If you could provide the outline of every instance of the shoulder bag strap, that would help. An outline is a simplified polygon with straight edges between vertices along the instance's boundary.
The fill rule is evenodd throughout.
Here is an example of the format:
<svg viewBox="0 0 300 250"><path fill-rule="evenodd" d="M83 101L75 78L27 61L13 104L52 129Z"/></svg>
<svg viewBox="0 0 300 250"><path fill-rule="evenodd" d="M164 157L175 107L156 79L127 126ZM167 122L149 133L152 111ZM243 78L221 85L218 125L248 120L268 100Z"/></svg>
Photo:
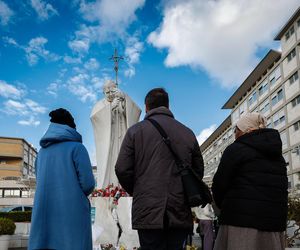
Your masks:
<svg viewBox="0 0 300 250"><path fill-rule="evenodd" d="M183 167L183 163L174 151L171 145L171 142L169 137L168 136L165 131L157 121L153 119L148 118L145 120L147 120L152 123L152 124L158 131L162 137L165 144L167 145L175 160L175 162L179 169L182 169Z"/></svg>

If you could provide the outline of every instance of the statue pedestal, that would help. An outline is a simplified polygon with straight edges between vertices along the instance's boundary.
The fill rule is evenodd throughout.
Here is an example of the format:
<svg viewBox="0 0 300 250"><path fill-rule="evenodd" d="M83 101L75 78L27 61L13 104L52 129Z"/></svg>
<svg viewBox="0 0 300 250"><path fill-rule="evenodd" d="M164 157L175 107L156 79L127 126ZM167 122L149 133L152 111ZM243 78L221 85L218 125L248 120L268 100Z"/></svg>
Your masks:
<svg viewBox="0 0 300 250"><path fill-rule="evenodd" d="M139 245L138 235L136 230L132 230L131 221L131 215L132 197L122 197L119 199L118 204L113 211L113 198L109 197L92 197L92 206L95 207L95 221L93 227L93 244L97 246L97 245L102 244L112 244L115 246L117 245L126 247L126 249L133 249L133 247L138 247ZM117 225L117 220L122 228L122 233L120 238L118 240L119 229Z"/></svg>

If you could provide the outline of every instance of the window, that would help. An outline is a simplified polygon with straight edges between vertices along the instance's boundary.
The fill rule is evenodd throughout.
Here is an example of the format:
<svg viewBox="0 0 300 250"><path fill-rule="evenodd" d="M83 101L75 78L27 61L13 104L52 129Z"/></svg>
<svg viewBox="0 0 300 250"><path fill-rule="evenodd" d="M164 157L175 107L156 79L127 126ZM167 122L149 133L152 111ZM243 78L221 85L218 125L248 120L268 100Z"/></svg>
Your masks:
<svg viewBox="0 0 300 250"><path fill-rule="evenodd" d="M28 198L29 196L29 191L25 190L22 190L22 197L24 198Z"/></svg>
<svg viewBox="0 0 300 250"><path fill-rule="evenodd" d="M274 127L276 127L282 123L285 122L285 114L283 109L273 115L273 119Z"/></svg>
<svg viewBox="0 0 300 250"><path fill-rule="evenodd" d="M247 107L247 103L245 100L244 104L243 102L239 108L240 115L244 113L245 111L246 113Z"/></svg>
<svg viewBox="0 0 300 250"><path fill-rule="evenodd" d="M289 63L296 55L296 50L294 49L288 54L287 59Z"/></svg>
<svg viewBox="0 0 300 250"><path fill-rule="evenodd" d="M291 86L294 82L298 80L298 72L294 73L289 79L290 84Z"/></svg>
<svg viewBox="0 0 300 250"><path fill-rule="evenodd" d="M267 121L267 126L265 127L269 128L272 128L272 123L270 117Z"/></svg>
<svg viewBox="0 0 300 250"><path fill-rule="evenodd" d="M294 107L298 105L299 103L300 105L300 95L298 96L291 101L292 105L292 107Z"/></svg>
<svg viewBox="0 0 300 250"><path fill-rule="evenodd" d="M278 119L274 121L274 125L275 127L279 125L280 124L285 121L285 116L284 115L282 116Z"/></svg>
<svg viewBox="0 0 300 250"><path fill-rule="evenodd" d="M268 110L269 112L270 106L269 101L268 100L264 102L260 107L260 108L259 112L263 114L267 112Z"/></svg>
<svg viewBox="0 0 300 250"><path fill-rule="evenodd" d="M260 96L263 95L267 90L268 92L268 82L265 80L258 89L258 92Z"/></svg>
<svg viewBox="0 0 300 250"><path fill-rule="evenodd" d="M295 30L294 31L294 26L292 26L287 32L285 35L286 41L293 35Z"/></svg>
<svg viewBox="0 0 300 250"><path fill-rule="evenodd" d="M287 146L287 136L285 131L284 131L280 133L280 137L282 142L282 146L285 147Z"/></svg>
<svg viewBox="0 0 300 250"><path fill-rule="evenodd" d="M234 123L238 120L239 116L239 109L235 110L232 114L232 123Z"/></svg>
<svg viewBox="0 0 300 250"><path fill-rule="evenodd" d="M5 189L4 192L4 197L20 197L20 190L9 189Z"/></svg>
<svg viewBox="0 0 300 250"><path fill-rule="evenodd" d="M257 99L257 95L256 91L254 91L249 98L249 106L251 106Z"/></svg>
<svg viewBox="0 0 300 250"><path fill-rule="evenodd" d="M28 175L29 169L28 168L28 164L26 163L24 163L23 170L23 175Z"/></svg>
<svg viewBox="0 0 300 250"><path fill-rule="evenodd" d="M283 91L284 90L280 89L275 96L272 97L272 106L276 105L277 103L283 99Z"/></svg>
<svg viewBox="0 0 300 250"><path fill-rule="evenodd" d="M298 131L300 128L300 121L297 121L297 122L293 124L294 130L294 131Z"/></svg>
<svg viewBox="0 0 300 250"><path fill-rule="evenodd" d="M281 73L279 65L270 75L269 78L271 86L272 85L281 77Z"/></svg>

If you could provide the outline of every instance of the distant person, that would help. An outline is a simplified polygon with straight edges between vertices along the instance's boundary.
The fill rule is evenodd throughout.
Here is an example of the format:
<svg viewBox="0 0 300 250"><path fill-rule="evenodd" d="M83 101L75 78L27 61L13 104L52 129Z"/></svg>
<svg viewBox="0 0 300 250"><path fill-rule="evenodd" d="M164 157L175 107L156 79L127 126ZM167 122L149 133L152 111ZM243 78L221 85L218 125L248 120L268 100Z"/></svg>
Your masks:
<svg viewBox="0 0 300 250"><path fill-rule="evenodd" d="M219 219L220 227L215 244L215 250L284 250L285 242L284 232L286 228L287 212L288 185L286 164L282 154L282 144L279 132L274 129L266 128L266 119L258 113L248 113L241 116L236 125L235 130L235 142L226 148L221 159L218 169L214 177L212 186L213 194L216 204L221 210Z"/></svg>
<svg viewBox="0 0 300 250"><path fill-rule="evenodd" d="M76 126L73 118L67 110L60 108L49 113L51 124L39 143L41 147L36 162L36 177L37 185L35 195L29 244L29 250L44 249L67 250L92 250L91 219L90 203L87 197L93 191L95 183L91 165L87 150L82 143L82 137L76 130Z"/></svg>
<svg viewBox="0 0 300 250"><path fill-rule="evenodd" d="M204 208L200 207L195 208L195 212L197 217L200 221L199 222L199 233L202 240L202 249L205 250L213 250L214 238L213 221L215 217L215 215L212 207L211 204L207 204Z"/></svg>
<svg viewBox="0 0 300 250"><path fill-rule="evenodd" d="M145 119L131 127L127 132L121 147L116 166L116 173L121 185L129 194L133 196L132 213L132 225L133 229L137 229L142 250L159 250L163 249L174 250L182 249L188 234L193 231L193 222L191 210L185 198L181 177L179 170L169 149L159 132L148 119L153 119L163 128L169 137L172 145L181 159L187 164L191 166L202 180L204 167L202 157L197 139L191 130L176 120L169 108L169 99L168 94L163 88L154 88L145 97L146 114Z"/></svg>

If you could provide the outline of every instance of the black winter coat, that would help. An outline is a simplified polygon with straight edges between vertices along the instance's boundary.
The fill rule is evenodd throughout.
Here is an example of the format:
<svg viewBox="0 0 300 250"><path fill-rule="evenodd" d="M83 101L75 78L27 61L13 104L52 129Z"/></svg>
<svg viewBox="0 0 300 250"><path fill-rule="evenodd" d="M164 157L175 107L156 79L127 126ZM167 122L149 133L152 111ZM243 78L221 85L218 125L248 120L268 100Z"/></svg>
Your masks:
<svg viewBox="0 0 300 250"><path fill-rule="evenodd" d="M220 164L213 180L212 191L217 206L221 209L220 220L219 224L253 228L264 231L280 232L286 230L287 210L288 184L286 163L282 155L282 143L278 131L273 129L260 129L244 135L240 137L232 144L226 148L221 159Z"/></svg>
<svg viewBox="0 0 300 250"><path fill-rule="evenodd" d="M181 178L172 155L156 128L149 121L145 120L129 128L123 141L115 168L117 176L121 185L129 194L133 195L132 216L132 223L133 229L160 229L164 228L164 219L166 215L168 219L168 224L170 228L178 228L192 230L193 226L191 210L185 199ZM198 143L196 138L192 131L174 119L173 115L167 108L159 107L148 112L146 116L157 121L163 128L169 136L172 146L180 157L186 164L190 164L202 179L204 166L202 157Z"/></svg>

